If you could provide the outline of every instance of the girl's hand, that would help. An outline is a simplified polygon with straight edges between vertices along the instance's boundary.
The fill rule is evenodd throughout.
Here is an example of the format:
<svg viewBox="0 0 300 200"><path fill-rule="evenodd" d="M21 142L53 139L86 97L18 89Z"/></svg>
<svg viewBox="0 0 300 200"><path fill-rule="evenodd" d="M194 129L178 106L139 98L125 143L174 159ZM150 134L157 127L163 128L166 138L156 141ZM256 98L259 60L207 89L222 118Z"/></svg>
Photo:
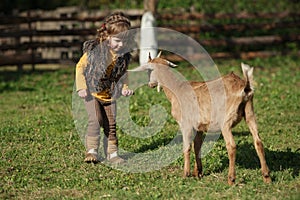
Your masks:
<svg viewBox="0 0 300 200"><path fill-rule="evenodd" d="M134 94L134 91L129 89L123 89L122 91L122 95L125 96L129 96Z"/></svg>
<svg viewBox="0 0 300 200"><path fill-rule="evenodd" d="M78 93L79 97L84 98L87 96L87 90L86 89L82 89L78 91Z"/></svg>

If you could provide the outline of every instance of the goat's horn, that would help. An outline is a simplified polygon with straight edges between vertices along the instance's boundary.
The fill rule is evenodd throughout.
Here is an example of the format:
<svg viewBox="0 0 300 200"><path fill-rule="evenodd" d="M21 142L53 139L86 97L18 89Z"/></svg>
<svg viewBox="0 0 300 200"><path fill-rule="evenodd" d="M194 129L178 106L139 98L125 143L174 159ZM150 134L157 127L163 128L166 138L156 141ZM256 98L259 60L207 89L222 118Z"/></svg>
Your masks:
<svg viewBox="0 0 300 200"><path fill-rule="evenodd" d="M148 57L148 62L150 62L152 60L150 51Z"/></svg>
<svg viewBox="0 0 300 200"><path fill-rule="evenodd" d="M162 51L160 51L157 56L158 59L161 55Z"/></svg>
<svg viewBox="0 0 300 200"><path fill-rule="evenodd" d="M177 67L178 65L175 64L169 61L167 61L169 66L173 68Z"/></svg>

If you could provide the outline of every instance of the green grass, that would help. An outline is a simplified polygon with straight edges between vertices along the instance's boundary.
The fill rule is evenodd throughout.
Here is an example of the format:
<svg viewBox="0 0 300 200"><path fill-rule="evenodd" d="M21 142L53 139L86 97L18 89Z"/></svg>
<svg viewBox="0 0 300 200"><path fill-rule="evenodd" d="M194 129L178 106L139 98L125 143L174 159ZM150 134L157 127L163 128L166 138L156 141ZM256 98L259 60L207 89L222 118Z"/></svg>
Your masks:
<svg viewBox="0 0 300 200"><path fill-rule="evenodd" d="M237 158L236 162L237 174L236 184L232 186L227 186L228 159L223 138L219 139L214 148L203 160L205 177L200 180L193 178L182 178L183 166L183 160L182 156L169 165L158 170L142 173L132 173L118 170L104 164L90 165L83 163L85 150L79 135L75 128L72 116L72 93L74 81L74 67L65 68L57 70L41 70L19 73L12 71L0 71L0 147L1 151L0 168L0 199L156 199L300 199L300 179L299 175L300 161L300 103L300 61L298 57L289 56L264 59L248 60L248 64L255 66L255 72L256 90L254 103L261 137L264 143L267 161L271 170L272 184L264 184L260 173L259 162L252 144L252 138L244 122L238 125L234 130L234 134L237 145ZM158 102L168 111L167 121L162 131L148 138L140 139L128 136L123 131L118 130L121 148L137 153L147 153L165 146L174 136L174 132L178 127L174 120L169 115L170 106L163 94L156 92L147 87L140 87L130 101L131 118L140 126L146 126L149 122L148 109ZM240 60L220 60L217 64L222 74L232 71L240 73ZM183 64L177 69L187 77L194 77L194 71L187 66Z"/></svg>

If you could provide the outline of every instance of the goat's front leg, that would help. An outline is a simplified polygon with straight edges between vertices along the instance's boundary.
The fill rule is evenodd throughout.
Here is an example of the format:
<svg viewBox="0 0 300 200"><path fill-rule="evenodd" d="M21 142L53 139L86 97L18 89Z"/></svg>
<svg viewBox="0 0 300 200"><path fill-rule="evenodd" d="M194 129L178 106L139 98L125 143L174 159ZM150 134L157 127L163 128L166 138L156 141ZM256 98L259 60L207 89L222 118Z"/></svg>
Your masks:
<svg viewBox="0 0 300 200"><path fill-rule="evenodd" d="M236 145L232 134L231 129L230 127L227 127L222 130L222 134L224 138L226 145L227 150L229 159L229 166L228 179L228 183L229 185L233 185L235 183L236 175L235 168L236 150Z"/></svg>
<svg viewBox="0 0 300 200"><path fill-rule="evenodd" d="M185 147L184 154L184 172L183 176L185 177L189 177L191 175L190 172L190 148L191 150L190 144L186 149Z"/></svg>
<svg viewBox="0 0 300 200"><path fill-rule="evenodd" d="M246 122L248 125L251 133L253 137L254 143L255 148L260 161L262 174L263 175L263 179L265 183L270 183L271 181L269 169L266 162L263 144L259 136L257 128L257 125L253 108L253 104L251 100L250 102L247 102L245 109L245 118Z"/></svg>
<svg viewBox="0 0 300 200"><path fill-rule="evenodd" d="M183 138L183 146L184 162L184 172L183 177L189 177L191 175L190 172L190 157L191 143L191 139L192 131L190 130L182 130Z"/></svg>
<svg viewBox="0 0 300 200"><path fill-rule="evenodd" d="M202 139L202 132L197 132L195 137L194 140L194 148L195 158L195 162L193 176L200 178L203 176L202 166L201 157L201 148L203 140Z"/></svg>

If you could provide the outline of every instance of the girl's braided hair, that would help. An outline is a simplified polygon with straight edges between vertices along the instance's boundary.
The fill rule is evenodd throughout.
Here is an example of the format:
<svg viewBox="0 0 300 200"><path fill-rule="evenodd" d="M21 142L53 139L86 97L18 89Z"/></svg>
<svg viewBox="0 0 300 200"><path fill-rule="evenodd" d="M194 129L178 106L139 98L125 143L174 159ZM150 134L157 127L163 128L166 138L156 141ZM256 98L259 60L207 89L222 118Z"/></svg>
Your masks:
<svg viewBox="0 0 300 200"><path fill-rule="evenodd" d="M105 18L103 23L101 27L97 30L97 38L98 42L102 42L108 39L109 36L115 35L119 38L125 38L125 40L128 39L128 30L130 29L131 25L130 21L127 16L123 15L125 14L121 12L116 12L110 15Z"/></svg>

